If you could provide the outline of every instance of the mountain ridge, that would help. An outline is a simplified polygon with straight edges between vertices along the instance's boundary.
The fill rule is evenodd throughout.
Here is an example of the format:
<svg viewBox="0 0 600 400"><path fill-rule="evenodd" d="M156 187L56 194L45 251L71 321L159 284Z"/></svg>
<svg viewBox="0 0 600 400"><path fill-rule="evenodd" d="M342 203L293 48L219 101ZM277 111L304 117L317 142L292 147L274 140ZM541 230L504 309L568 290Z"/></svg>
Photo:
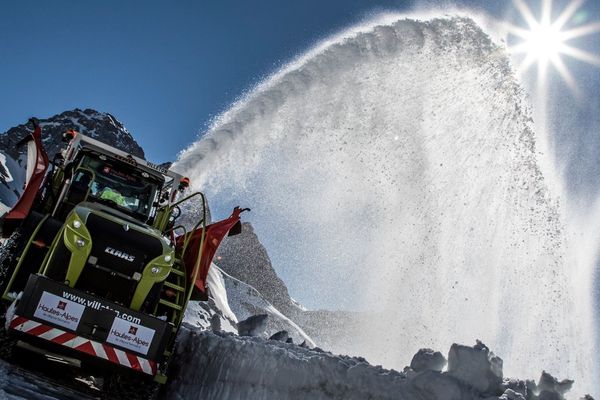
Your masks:
<svg viewBox="0 0 600 400"><path fill-rule="evenodd" d="M97 111L90 108L82 109L76 108L39 120L42 131L42 140L50 159L63 148L62 134L69 129L73 129L80 133L103 142L140 158L145 158L144 151L124 125L110 113ZM16 145L24 138L33 131L31 125L26 123L15 126L0 134L0 149L14 156L16 155Z"/></svg>

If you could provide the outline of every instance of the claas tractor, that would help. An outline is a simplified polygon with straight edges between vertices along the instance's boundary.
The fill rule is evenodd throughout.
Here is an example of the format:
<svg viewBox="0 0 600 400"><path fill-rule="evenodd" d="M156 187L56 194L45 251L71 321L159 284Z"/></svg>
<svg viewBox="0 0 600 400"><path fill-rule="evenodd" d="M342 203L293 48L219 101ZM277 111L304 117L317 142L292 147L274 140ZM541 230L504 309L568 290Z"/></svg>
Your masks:
<svg viewBox="0 0 600 400"><path fill-rule="evenodd" d="M40 125L33 119L34 132L22 142L24 183L16 203L3 206L2 229L3 247L0 257L0 292L6 311L4 332L19 349L42 354L47 358L88 370L103 377L102 391L105 398L151 398L168 379L168 367L174 353L175 340L190 299L208 299L206 281L211 261L222 238L240 231L240 209L236 207L227 219L208 225L205 196L199 192L186 194L190 181L180 174L73 131L64 133L65 147L50 163L44 149ZM178 224L183 204L200 203L194 210L202 210L196 221Z"/></svg>

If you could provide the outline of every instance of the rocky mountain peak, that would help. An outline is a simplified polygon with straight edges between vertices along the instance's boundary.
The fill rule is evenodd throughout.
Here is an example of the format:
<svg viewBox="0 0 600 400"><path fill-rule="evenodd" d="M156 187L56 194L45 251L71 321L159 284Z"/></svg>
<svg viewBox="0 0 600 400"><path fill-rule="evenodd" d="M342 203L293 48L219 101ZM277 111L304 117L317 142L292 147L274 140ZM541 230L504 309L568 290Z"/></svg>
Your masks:
<svg viewBox="0 0 600 400"><path fill-rule="evenodd" d="M250 223L242 223L242 232L238 235L226 238L219 248L215 262L223 271L241 281L249 284L261 293L269 302L286 315L292 316L300 310L290 297L286 285L279 277L273 267L267 251L259 239Z"/></svg>
<svg viewBox="0 0 600 400"><path fill-rule="evenodd" d="M42 131L43 142L51 159L63 146L62 135L67 129L73 129L85 135L101 141L138 157L145 158L144 151L134 139L128 130L111 114L90 109L81 110L77 108L70 111L66 111L48 118L39 120ZM14 149L16 144L32 131L30 124L21 124L8 130L0 135L0 150Z"/></svg>

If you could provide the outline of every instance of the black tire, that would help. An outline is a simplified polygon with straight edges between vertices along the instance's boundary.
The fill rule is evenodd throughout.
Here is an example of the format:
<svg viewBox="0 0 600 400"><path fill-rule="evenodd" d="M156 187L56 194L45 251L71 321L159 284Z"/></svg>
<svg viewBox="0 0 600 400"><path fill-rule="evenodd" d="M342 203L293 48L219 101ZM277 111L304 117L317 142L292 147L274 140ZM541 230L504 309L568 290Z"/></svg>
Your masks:
<svg viewBox="0 0 600 400"><path fill-rule="evenodd" d="M3 244L0 248L0 296L3 294L11 275L20 240L20 233L17 229ZM14 354L16 345L16 341L9 333L5 327L7 306L4 301L0 301L0 359L12 363L14 359Z"/></svg>
<svg viewBox="0 0 600 400"><path fill-rule="evenodd" d="M13 267L16 263L15 254L17 254L19 242L18 230L8 239L0 249L0 297L3 294L12 274ZM0 359L13 363L16 345L16 339L10 335L6 327L6 316L8 305L6 302L0 300ZM12 242L7 242L12 240Z"/></svg>
<svg viewBox="0 0 600 400"><path fill-rule="evenodd" d="M0 330L0 359L11 363L14 361L14 357L16 345L16 339L10 336L4 325L4 321L3 320ZM2 319L4 320L4 315Z"/></svg>
<svg viewBox="0 0 600 400"><path fill-rule="evenodd" d="M13 269L17 263L17 257L23 256L21 255L29 238L39 223L45 215L32 211L25 219L20 226L16 228L12 234L4 243L0 249L0 296L2 295L12 275Z"/></svg>
<svg viewBox="0 0 600 400"><path fill-rule="evenodd" d="M16 255L20 253L20 249L22 245L20 240L21 236L20 230L16 230L4 243L0 249L0 296L2 295L10 279L16 260ZM3 306L1 311L0 309L3 322L5 310Z"/></svg>
<svg viewBox="0 0 600 400"><path fill-rule="evenodd" d="M128 374L114 373L107 377L103 386L103 391L102 400L154 400L158 399L159 393L161 386L157 383L144 377L140 377L133 374Z"/></svg>

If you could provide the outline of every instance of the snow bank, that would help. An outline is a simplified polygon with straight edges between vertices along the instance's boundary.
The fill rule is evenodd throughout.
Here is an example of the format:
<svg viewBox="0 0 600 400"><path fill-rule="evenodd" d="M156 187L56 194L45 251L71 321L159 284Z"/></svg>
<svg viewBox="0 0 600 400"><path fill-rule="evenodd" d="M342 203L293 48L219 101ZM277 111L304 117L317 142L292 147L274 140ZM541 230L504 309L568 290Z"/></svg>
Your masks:
<svg viewBox="0 0 600 400"><path fill-rule="evenodd" d="M0 359L0 400L91 400L96 398L84 394L73 389L58 385L55 381L43 377L8 363Z"/></svg>
<svg viewBox="0 0 600 400"><path fill-rule="evenodd" d="M258 314L266 314L269 316L267 324L266 337L268 337L279 331L284 330L288 331L293 340L298 343L305 341L311 346L317 346L312 338L303 331L297 324L282 313L268 301L255 288L231 276L219 269L214 265L210 268L221 276L221 283L225 285L227 306L236 317L238 322ZM213 289L209 282L209 286L212 295Z"/></svg>
<svg viewBox="0 0 600 400"><path fill-rule="evenodd" d="M279 341L253 337L240 337L230 333L201 331L187 325L182 328L178 344L174 378L167 391L169 400L180 400L194 398L227 400L258 399L266 400L275 399L324 399L467 400L475 399L498 400L514 399L523 400L562 399L571 381L558 382L554 377L543 375L538 386L532 381L502 379L502 361L479 342L473 347L453 345L448 358L450 371L439 371L440 356L428 349L417 354L426 358L428 353L437 361L432 363L420 362L419 372L407 367L401 372L371 365L364 358L335 355L317 348L310 349Z"/></svg>
<svg viewBox="0 0 600 400"><path fill-rule="evenodd" d="M184 327L180 334L177 361L182 367L172 375L177 377L171 384L168 391L170 399L200 398L205 399L316 399L338 398L342 399L367 399L369 393L376 394L382 398L398 398L383 395L399 391L406 379L403 373L370 366L364 359L336 356L314 349L309 349L290 344L253 337L241 337L225 333L202 332Z"/></svg>
<svg viewBox="0 0 600 400"><path fill-rule="evenodd" d="M190 302L183 321L202 330L212 330L238 333L237 327L238 321L243 321L255 315L264 314L268 315L266 330L264 334L265 339L277 332L284 330L288 331L293 340L298 343L305 342L312 347L316 346L315 342L294 322L284 315L268 301L253 287L228 275L212 263L208 277L208 285L210 293L208 302Z"/></svg>
<svg viewBox="0 0 600 400"><path fill-rule="evenodd" d="M220 269L215 264L211 264L211 268L209 270L207 280L207 284L210 289L211 296L214 300L216 305L222 312L225 317L233 322L237 323L238 319L229 306L228 297L224 279Z"/></svg>

